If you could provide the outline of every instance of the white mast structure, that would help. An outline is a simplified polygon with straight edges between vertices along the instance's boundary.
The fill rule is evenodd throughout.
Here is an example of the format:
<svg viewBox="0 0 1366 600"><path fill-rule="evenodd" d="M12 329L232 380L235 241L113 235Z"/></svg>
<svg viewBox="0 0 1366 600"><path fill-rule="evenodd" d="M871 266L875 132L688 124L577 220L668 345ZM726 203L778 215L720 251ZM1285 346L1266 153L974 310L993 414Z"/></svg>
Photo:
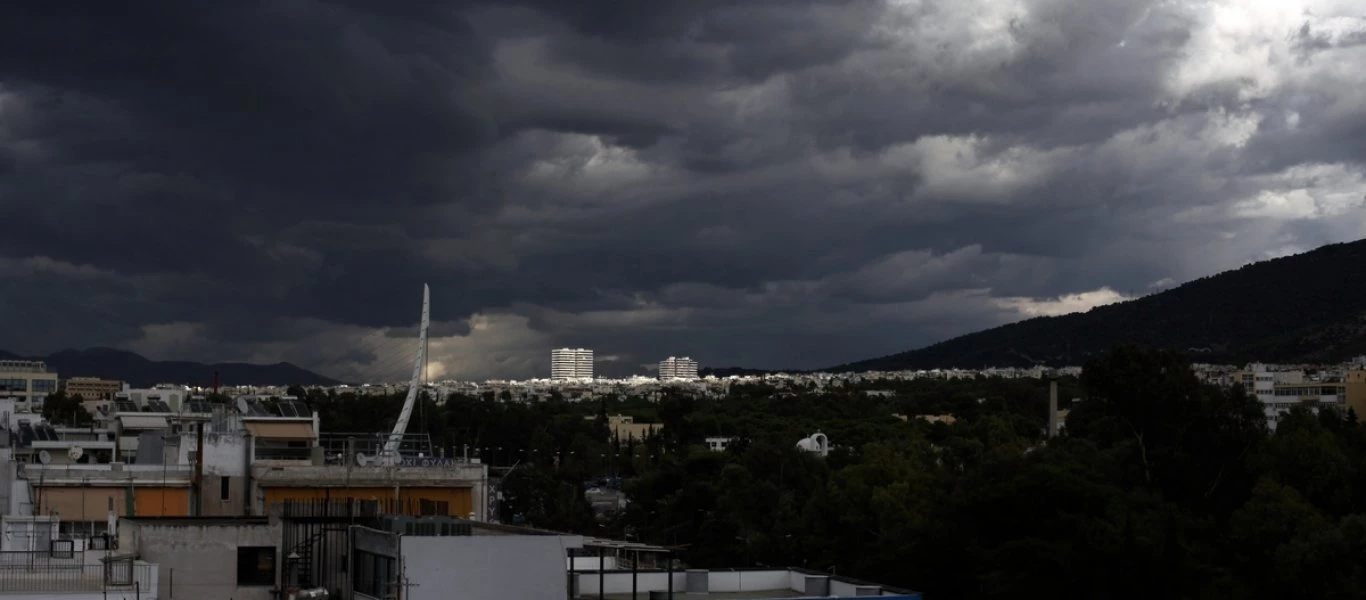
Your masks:
<svg viewBox="0 0 1366 600"><path fill-rule="evenodd" d="M382 461L394 466L400 462L399 447L406 430L418 396L427 356L427 345L430 316L430 293L428 285L424 284L423 299L417 356L404 405L392 431L381 452Z"/></svg>

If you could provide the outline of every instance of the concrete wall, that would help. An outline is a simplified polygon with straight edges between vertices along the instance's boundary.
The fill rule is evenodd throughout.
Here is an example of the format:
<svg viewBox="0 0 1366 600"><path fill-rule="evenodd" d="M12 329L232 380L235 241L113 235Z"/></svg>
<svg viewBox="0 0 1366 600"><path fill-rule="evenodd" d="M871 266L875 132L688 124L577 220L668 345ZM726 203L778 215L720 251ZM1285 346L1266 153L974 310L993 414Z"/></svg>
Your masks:
<svg viewBox="0 0 1366 600"><path fill-rule="evenodd" d="M640 596L647 597L650 590L664 591L668 589L668 580L669 576L668 572L651 571L637 573L637 590ZM630 594L632 589L632 577L630 572L612 572L603 574L602 583L606 594ZM599 588L599 576L596 572L575 574L578 585L578 596L589 597L597 597ZM679 570L673 573L673 588L676 598L683 598L686 587L686 571Z"/></svg>
<svg viewBox="0 0 1366 600"><path fill-rule="evenodd" d="M463 600L564 600L567 592L566 560L568 549L582 547L582 537L564 536L406 537L401 539L402 568L412 586L407 589L405 600L448 600L456 595Z"/></svg>
<svg viewBox="0 0 1366 600"><path fill-rule="evenodd" d="M600 569L607 571L614 571L619 569L617 557L613 556L605 556L601 558L594 556L589 556L585 557L572 557L567 563L571 570L578 572L591 571L596 572Z"/></svg>
<svg viewBox="0 0 1366 600"><path fill-rule="evenodd" d="M771 571L713 571L709 573L709 592L732 592L791 589L788 585L789 581L788 570L773 570Z"/></svg>
<svg viewBox="0 0 1366 600"><path fill-rule="evenodd" d="M6 474L2 479L8 481L6 492L7 500L6 505L0 508L5 510L5 514L17 516L32 516L35 508L32 495L32 489L27 480L17 477L17 463L11 461L0 464L0 469L5 470Z"/></svg>
<svg viewBox="0 0 1366 600"><path fill-rule="evenodd" d="M851 597L871 595L899 598L919 598L915 595L900 595L882 591L878 586L857 585L818 575L813 576L798 571L780 570L743 570L739 571L705 571L698 573L707 577L708 593L765 592L790 592L790 597L795 598L807 595L808 580L829 580L829 597ZM644 598L651 591L664 591L668 589L668 573L660 571L643 571L636 574L636 591ZM604 573L601 582L606 594L630 594L632 590L632 575L628 570ZM577 597L596 597L599 590L599 574L595 572L575 573ZM676 598L686 598L687 572L679 570L673 573L673 588Z"/></svg>
<svg viewBox="0 0 1366 600"><path fill-rule="evenodd" d="M13 489L15 480L17 476L17 464L13 462L13 449L3 446L3 440L0 440L0 515L18 514L11 502L11 498L15 493Z"/></svg>
<svg viewBox="0 0 1366 600"><path fill-rule="evenodd" d="M804 586L805 576L797 573L795 579L788 570L771 570L747 571L717 571L700 573L707 577L709 593L723 593L788 590L793 592L793 596L800 596L802 592L792 590L792 585ZM650 591L664 591L668 589L669 573L662 571L641 571L636 574L636 589L643 597ZM629 594L632 590L632 574L628 571L618 571L603 574L601 581L606 594ZM599 588L599 574L595 572L576 573L579 595L597 596ZM673 573L673 589L677 597L684 597L687 583L687 571L680 570Z"/></svg>
<svg viewBox="0 0 1366 600"><path fill-rule="evenodd" d="M247 482L246 478L240 476L212 475L205 473L203 481L203 494L200 509L200 516L247 516L246 508L248 496L245 489ZM222 499L222 485L225 480L228 485L228 499Z"/></svg>
<svg viewBox="0 0 1366 600"><path fill-rule="evenodd" d="M238 433L206 433L204 441L204 474L235 476L240 477L246 474L247 464L246 460L248 449L245 435ZM194 431L190 431L182 434L179 451L178 464L191 465L189 458L190 452L195 451L197 447Z"/></svg>
<svg viewBox="0 0 1366 600"><path fill-rule="evenodd" d="M134 519L121 521L119 527L120 551L138 552L142 559L159 565L159 586L161 593L156 600L273 600L272 586L256 587L238 587L237 582L237 548L247 546L268 546L278 548L282 535L279 524L244 524L225 522L176 522ZM277 579L282 570L280 553L277 549Z"/></svg>
<svg viewBox="0 0 1366 600"><path fill-rule="evenodd" d="M874 586L860 585L842 581L835 579L831 579L829 583L830 595L835 596L849 597L875 595L883 595L880 586Z"/></svg>
<svg viewBox="0 0 1366 600"><path fill-rule="evenodd" d="M203 491L200 506L200 516L245 516L247 501L251 496L246 492L249 448L247 436L242 432L225 433L210 432L204 435ZM177 464L194 468L189 456L197 450L196 433L192 430L183 434L176 459ZM221 497L222 481L228 480L229 495L226 500Z"/></svg>

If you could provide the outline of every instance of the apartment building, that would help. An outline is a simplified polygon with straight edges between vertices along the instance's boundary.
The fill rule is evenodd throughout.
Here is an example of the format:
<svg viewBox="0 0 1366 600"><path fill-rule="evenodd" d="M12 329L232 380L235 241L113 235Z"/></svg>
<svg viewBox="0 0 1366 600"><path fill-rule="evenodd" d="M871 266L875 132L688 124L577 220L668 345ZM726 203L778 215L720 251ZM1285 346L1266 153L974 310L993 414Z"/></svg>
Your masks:
<svg viewBox="0 0 1366 600"><path fill-rule="evenodd" d="M660 379L694 379L698 378L698 366L697 362L689 357L675 357L671 356L660 362L658 367Z"/></svg>
<svg viewBox="0 0 1366 600"><path fill-rule="evenodd" d="M79 396L86 401L106 401L114 399L115 395L123 389L123 382L95 377L73 377L62 381L62 390L69 396Z"/></svg>
<svg viewBox="0 0 1366 600"><path fill-rule="evenodd" d="M591 379L593 375L594 354L592 349L576 348L558 348L551 351L551 378L556 380L577 379Z"/></svg>
<svg viewBox="0 0 1366 600"><path fill-rule="evenodd" d="M45 398L58 390L58 374L49 370L45 363L38 361L10 360L0 360L0 397L13 397L36 408L41 406Z"/></svg>
<svg viewBox="0 0 1366 600"><path fill-rule="evenodd" d="M629 439L641 441L659 431L663 425L656 423L636 423L632 416L616 414L607 416L607 425L612 436L624 442ZM585 416L584 420L593 420L597 418L593 416Z"/></svg>
<svg viewBox="0 0 1366 600"><path fill-rule="evenodd" d="M1301 369L1277 369L1267 364L1253 363L1243 370L1231 374L1230 381L1242 384L1247 393L1256 397L1263 405L1269 428L1274 430L1279 419L1296 406L1303 406L1316 414L1320 408L1327 407L1344 411L1353 404L1349 389L1357 394L1356 403L1366 409L1366 375L1358 371L1349 372L1346 377L1334 373L1310 374ZM1360 414L1361 408L1352 407Z"/></svg>

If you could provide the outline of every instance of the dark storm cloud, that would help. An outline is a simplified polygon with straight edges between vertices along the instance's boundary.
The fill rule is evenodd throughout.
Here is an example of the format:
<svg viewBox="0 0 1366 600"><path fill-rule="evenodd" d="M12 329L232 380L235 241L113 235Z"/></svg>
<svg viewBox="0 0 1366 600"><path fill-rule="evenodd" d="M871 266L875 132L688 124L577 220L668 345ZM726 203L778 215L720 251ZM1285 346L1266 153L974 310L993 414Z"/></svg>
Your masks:
<svg viewBox="0 0 1366 600"><path fill-rule="evenodd" d="M707 364L813 367L904 349L1022 317L1082 309L1261 258L1363 236L1366 76L1346 66L1366 59L1366 22L1328 0L1273 4L1034 0L1021 3L846 0L337 2L292 0L215 3L23 3L0 22L0 323L0 348L36 353L65 346L122 345L164 358L290 360L346 377L402 376L422 282L434 288L432 356L446 376L526 376L541 373L547 348L564 344L596 347L606 372L626 371L670 354L691 354Z"/></svg>

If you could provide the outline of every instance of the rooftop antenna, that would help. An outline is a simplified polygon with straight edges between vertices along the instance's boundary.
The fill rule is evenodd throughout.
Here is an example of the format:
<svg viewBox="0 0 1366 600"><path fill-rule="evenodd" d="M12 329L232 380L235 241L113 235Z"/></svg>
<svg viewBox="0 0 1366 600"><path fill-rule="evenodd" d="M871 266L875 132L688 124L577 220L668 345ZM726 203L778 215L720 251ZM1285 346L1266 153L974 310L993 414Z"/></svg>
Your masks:
<svg viewBox="0 0 1366 600"><path fill-rule="evenodd" d="M424 371L426 361L428 332L430 317L430 293L428 284L423 285L423 300L418 345L418 353L415 362L406 399L394 428L382 450L382 459L390 464L397 464L399 445L404 435L416 401Z"/></svg>

